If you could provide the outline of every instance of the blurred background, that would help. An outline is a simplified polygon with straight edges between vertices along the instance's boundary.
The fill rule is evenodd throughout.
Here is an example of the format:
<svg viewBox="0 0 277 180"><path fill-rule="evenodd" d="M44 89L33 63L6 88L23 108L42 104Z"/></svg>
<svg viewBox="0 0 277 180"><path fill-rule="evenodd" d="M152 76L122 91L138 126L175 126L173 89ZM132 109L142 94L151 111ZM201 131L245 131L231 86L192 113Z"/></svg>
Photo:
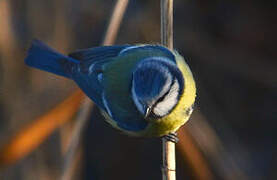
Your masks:
<svg viewBox="0 0 277 180"><path fill-rule="evenodd" d="M195 77L198 90L195 110L189 122L178 132L180 141L177 145L177 179L205 180L214 179L249 179L254 180L277 179L277 148L276 144L277 132L276 128L277 112L277 62L276 37L277 27L276 21L277 1L234 1L174 0L174 47L185 57ZM70 95L77 87L72 81L44 72L27 67L23 61L32 39L37 38L45 42L58 51L66 54L75 50L99 45L102 41L115 0L44 0L0 0L0 145L2 145L20 129ZM132 138L124 135L110 127L99 114L98 109L94 107L92 116L85 129L73 179L103 180L114 179L128 180L161 179L161 141L157 139ZM37 180L60 179L62 171L65 148L75 123L73 120L56 129L40 146L22 159L0 170L0 179L9 180ZM160 8L159 1L134 0L129 3L115 44L160 43Z"/></svg>

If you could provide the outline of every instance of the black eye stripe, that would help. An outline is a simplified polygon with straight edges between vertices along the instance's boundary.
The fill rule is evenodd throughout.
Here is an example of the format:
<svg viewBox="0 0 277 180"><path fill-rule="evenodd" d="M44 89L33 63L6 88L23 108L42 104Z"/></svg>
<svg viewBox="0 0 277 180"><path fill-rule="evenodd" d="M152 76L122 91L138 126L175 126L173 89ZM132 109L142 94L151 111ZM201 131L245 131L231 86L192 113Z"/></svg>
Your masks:
<svg viewBox="0 0 277 180"><path fill-rule="evenodd" d="M162 102L169 93L171 89L175 82L176 78L172 80L169 90L161 97L154 103L151 109L151 112L154 114L152 111L157 105L158 103ZM178 98L179 100L179 96L178 94Z"/></svg>
<svg viewBox="0 0 277 180"><path fill-rule="evenodd" d="M169 93L175 81L175 80L176 79L172 80L171 84L168 90L163 96L158 99L154 105L154 107L160 102L162 102Z"/></svg>
<svg viewBox="0 0 277 180"><path fill-rule="evenodd" d="M169 69L173 76L178 81L179 87L179 94L178 99L180 98L184 90L184 86L185 82L184 82L185 80L181 72L178 68L179 67L175 67L169 64L165 64L165 62L161 62L161 64L163 64L169 67ZM173 84L171 84L170 89L171 87ZM172 69L176 69L175 71ZM174 79L173 82L174 83Z"/></svg>

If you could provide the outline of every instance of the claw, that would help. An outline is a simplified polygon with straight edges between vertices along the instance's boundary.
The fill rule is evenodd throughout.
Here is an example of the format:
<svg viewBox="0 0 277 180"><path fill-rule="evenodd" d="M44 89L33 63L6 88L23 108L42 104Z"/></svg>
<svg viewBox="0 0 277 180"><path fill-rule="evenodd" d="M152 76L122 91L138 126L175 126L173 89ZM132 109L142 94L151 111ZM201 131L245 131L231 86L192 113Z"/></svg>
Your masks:
<svg viewBox="0 0 277 180"><path fill-rule="evenodd" d="M169 133L168 135L162 136L168 141L172 141L170 142L177 143L179 140L179 138L177 137L177 133Z"/></svg>

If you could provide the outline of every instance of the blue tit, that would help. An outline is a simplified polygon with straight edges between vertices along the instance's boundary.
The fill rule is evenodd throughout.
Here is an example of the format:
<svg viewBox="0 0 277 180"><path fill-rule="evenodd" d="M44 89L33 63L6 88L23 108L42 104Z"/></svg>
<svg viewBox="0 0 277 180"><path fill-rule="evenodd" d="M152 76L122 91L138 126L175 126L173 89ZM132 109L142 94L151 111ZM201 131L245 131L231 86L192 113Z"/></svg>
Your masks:
<svg viewBox="0 0 277 180"><path fill-rule="evenodd" d="M157 137L173 133L188 120L191 114L196 95L195 81L189 67L186 63L181 55L162 46L145 44L139 45L128 45L106 46L79 50L68 55L63 55L55 51L40 41L34 40L26 58L25 63L30 66L62 76L74 80L77 84L92 101L100 108L103 115L107 121L114 127L129 135L136 136L153 137Z"/></svg>

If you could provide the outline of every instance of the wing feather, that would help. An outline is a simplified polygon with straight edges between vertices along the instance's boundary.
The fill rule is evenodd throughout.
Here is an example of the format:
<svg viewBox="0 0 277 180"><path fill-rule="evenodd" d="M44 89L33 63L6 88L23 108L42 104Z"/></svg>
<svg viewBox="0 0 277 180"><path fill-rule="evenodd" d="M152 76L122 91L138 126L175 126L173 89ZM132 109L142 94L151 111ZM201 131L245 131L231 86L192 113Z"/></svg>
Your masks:
<svg viewBox="0 0 277 180"><path fill-rule="evenodd" d="M120 46L105 46L86 49L77 51L69 54L69 56L80 61L79 65L74 67L73 71L73 78L79 86L101 109L106 110L104 104L102 100L102 94L103 90L102 79L101 79L103 71L103 67L108 63L112 61L117 57L121 50L122 50L130 46L128 45L122 45Z"/></svg>
<svg viewBox="0 0 277 180"><path fill-rule="evenodd" d="M75 59L77 59L81 61L98 61L105 60L109 58L115 57L124 49L130 47L130 45L120 45L116 46L104 46L92 48L80 50L74 52L68 55L71 57Z"/></svg>

